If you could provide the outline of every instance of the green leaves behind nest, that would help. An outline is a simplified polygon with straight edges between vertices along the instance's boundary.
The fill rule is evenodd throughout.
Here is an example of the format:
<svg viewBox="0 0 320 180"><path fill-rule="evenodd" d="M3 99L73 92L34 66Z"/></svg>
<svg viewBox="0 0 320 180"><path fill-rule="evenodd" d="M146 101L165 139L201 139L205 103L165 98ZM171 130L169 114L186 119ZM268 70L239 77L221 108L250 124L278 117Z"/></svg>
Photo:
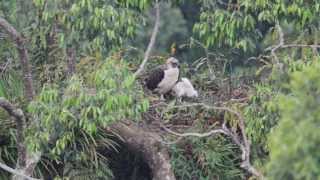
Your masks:
<svg viewBox="0 0 320 180"><path fill-rule="evenodd" d="M98 69L90 75L88 82L86 82L80 77L75 75L71 78L63 89L57 86L48 85L43 88L36 100L31 103L28 109L35 120L33 128L30 132L37 132L28 137L29 144L31 148L36 149L42 148L50 139L54 139L55 144L51 151L55 154L60 154L65 148L75 137L74 133L80 129L89 134L95 134L99 127L105 128L112 123L127 118L131 118L137 120L140 118L140 114L148 109L149 103L144 97L141 87L136 84L132 75L128 70L127 65L122 61L116 61L112 59L107 59L105 63Z"/></svg>

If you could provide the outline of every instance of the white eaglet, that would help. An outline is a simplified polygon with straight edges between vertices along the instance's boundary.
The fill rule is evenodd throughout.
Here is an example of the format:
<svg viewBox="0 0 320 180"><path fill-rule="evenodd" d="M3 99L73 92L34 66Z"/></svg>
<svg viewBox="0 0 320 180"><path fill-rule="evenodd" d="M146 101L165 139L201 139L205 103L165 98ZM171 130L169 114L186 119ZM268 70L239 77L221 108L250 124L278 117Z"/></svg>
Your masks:
<svg viewBox="0 0 320 180"><path fill-rule="evenodd" d="M172 90L174 95L179 98L184 97L190 97L190 98L194 97L198 97L198 92L197 92L188 78L181 78L181 81L180 81L174 86Z"/></svg>

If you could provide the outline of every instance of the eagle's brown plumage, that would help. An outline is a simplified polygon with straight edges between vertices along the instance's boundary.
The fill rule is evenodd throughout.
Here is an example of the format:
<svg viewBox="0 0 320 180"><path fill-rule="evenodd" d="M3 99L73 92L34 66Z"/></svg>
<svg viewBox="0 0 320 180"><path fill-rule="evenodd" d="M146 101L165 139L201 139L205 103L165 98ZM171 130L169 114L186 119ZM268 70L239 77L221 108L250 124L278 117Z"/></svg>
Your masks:
<svg viewBox="0 0 320 180"><path fill-rule="evenodd" d="M179 64L178 60L172 57L166 61L166 64L159 66L151 71L147 79L146 80L146 84L147 88L153 91L159 93L163 98L163 95L171 90L178 80L179 76L179 69L178 64Z"/></svg>

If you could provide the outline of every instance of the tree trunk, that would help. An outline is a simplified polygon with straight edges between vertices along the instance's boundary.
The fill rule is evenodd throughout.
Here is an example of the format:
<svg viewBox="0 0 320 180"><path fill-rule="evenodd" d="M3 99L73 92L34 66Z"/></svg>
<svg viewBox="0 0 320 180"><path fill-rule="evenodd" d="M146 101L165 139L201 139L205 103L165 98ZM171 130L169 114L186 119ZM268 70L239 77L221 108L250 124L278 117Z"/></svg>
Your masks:
<svg viewBox="0 0 320 180"><path fill-rule="evenodd" d="M30 101L33 99L33 98L35 94L33 85L33 81L32 77L31 68L29 62L28 52L25 46L25 43L23 37L17 32L15 28L4 19L0 17L0 27L4 29L10 36L17 46L18 53L20 58L20 63L22 70L23 74L24 82L25 95L29 102Z"/></svg>
<svg viewBox="0 0 320 180"><path fill-rule="evenodd" d="M144 158L148 164L152 171L153 180L174 180L176 179L172 170L170 162L170 158L167 149L156 139L160 139L161 137L155 133L149 132L146 130L133 124L127 125L120 123L113 124L110 128L121 136L124 140L124 141L128 146L136 151L142 152Z"/></svg>

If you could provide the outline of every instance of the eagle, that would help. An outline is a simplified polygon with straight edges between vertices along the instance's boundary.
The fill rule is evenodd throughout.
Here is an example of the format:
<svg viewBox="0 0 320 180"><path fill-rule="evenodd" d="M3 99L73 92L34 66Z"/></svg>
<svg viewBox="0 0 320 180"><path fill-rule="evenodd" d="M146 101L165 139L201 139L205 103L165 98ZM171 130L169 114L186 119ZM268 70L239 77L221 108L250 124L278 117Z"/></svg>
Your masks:
<svg viewBox="0 0 320 180"><path fill-rule="evenodd" d="M166 60L166 64L161 65L152 70L149 74L146 80L146 84L147 88L159 94L162 101L164 98L164 94L168 93L175 85L177 82L179 78L179 60L173 57L171 57Z"/></svg>

